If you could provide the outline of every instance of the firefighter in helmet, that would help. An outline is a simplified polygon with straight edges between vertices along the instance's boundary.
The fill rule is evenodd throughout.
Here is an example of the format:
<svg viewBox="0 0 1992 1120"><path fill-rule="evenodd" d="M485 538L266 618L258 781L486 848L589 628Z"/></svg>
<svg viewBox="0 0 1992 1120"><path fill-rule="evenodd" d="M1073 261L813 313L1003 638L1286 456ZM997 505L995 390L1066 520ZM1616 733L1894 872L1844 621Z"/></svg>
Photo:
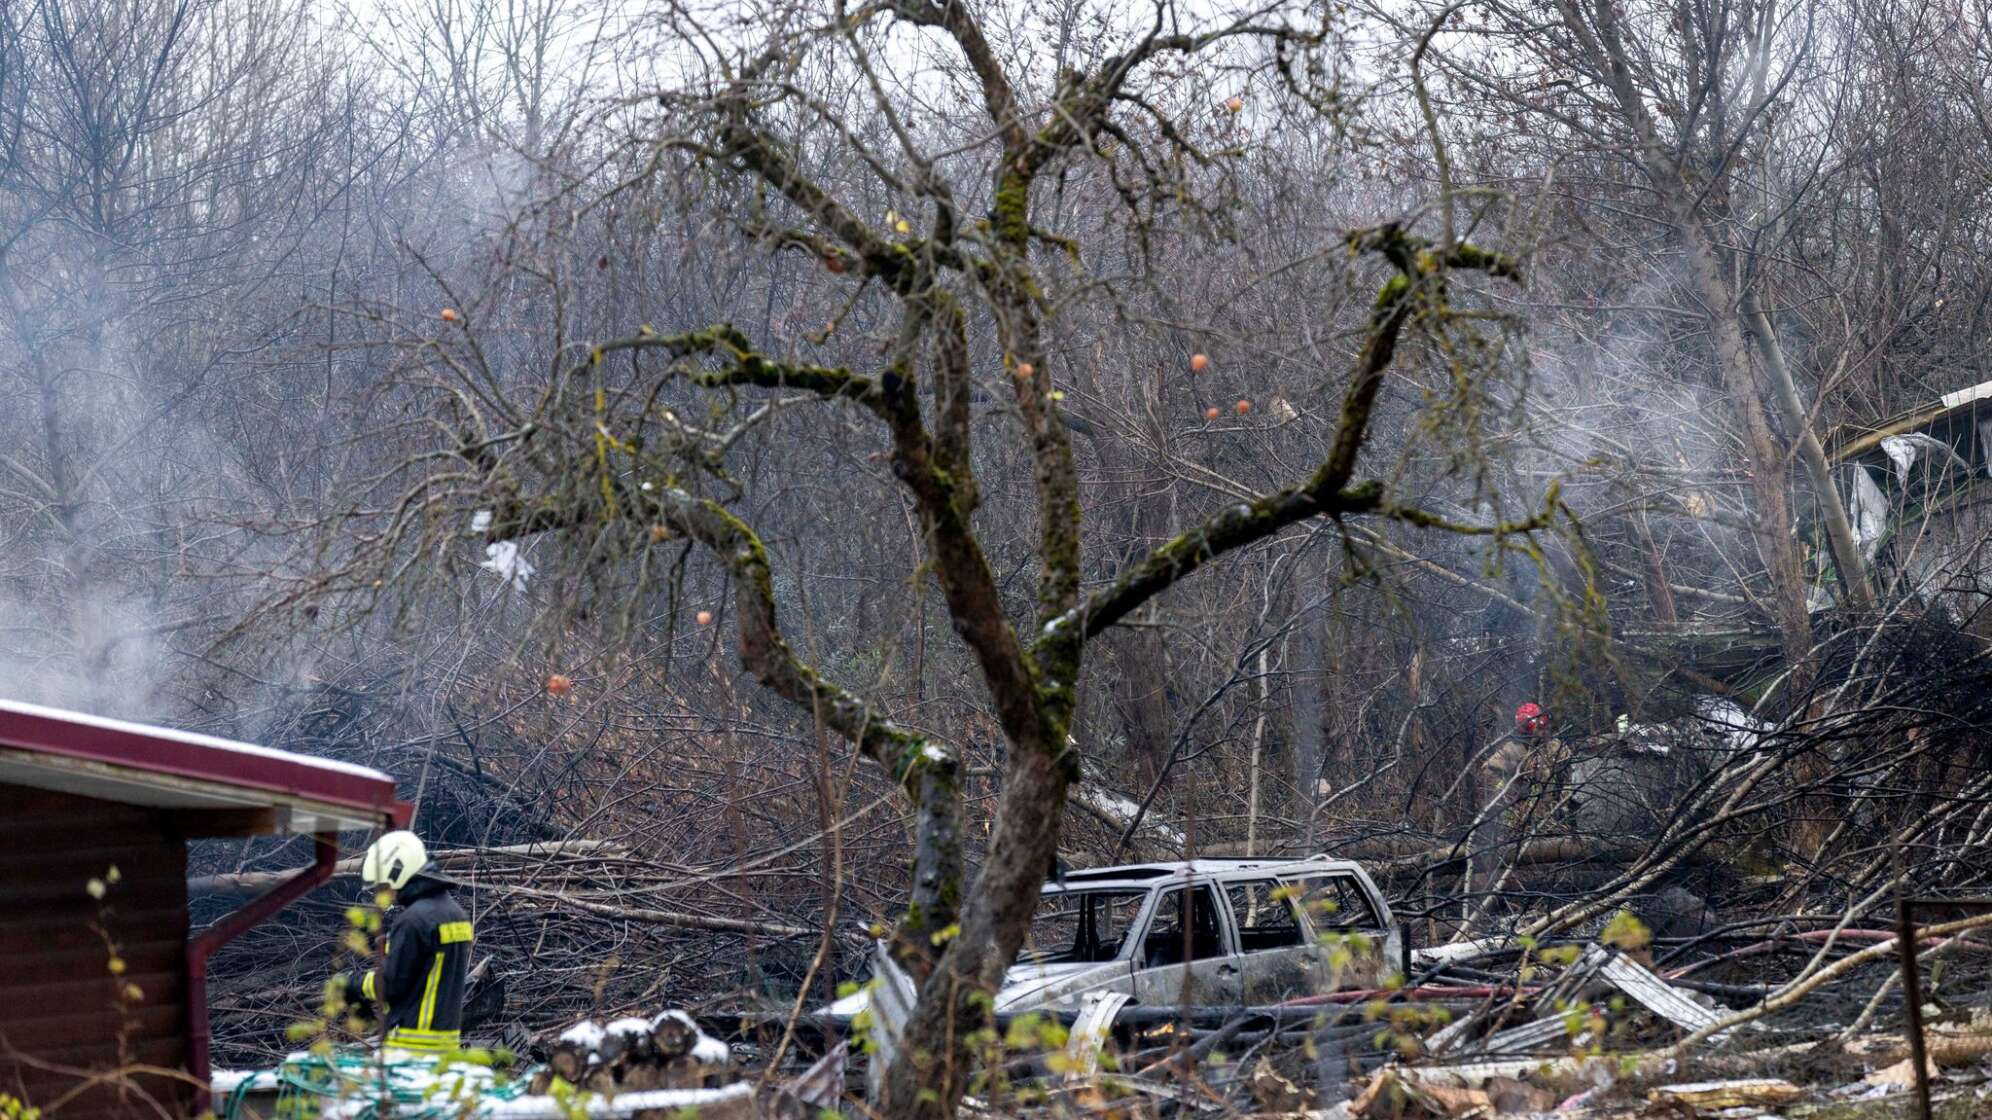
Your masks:
<svg viewBox="0 0 1992 1120"><path fill-rule="evenodd" d="M1548 737L1548 718L1539 705L1532 701L1519 705L1514 714L1515 727L1512 734L1504 737L1482 765L1483 775L1492 781L1495 789L1510 783L1525 772L1540 769L1544 746L1556 746L1556 741Z"/></svg>
<svg viewBox="0 0 1992 1120"><path fill-rule="evenodd" d="M1559 769L1564 755L1562 743L1550 734L1549 717L1536 702L1525 702L1514 711L1514 730L1497 741L1481 763L1478 774L1482 804L1475 817L1469 866L1471 890L1466 893L1495 891L1508 861L1520 855L1521 828L1529 804L1541 795L1543 783ZM1492 907L1484 904L1478 911L1483 921L1491 920Z"/></svg>
<svg viewBox="0 0 1992 1120"><path fill-rule="evenodd" d="M382 966L357 977L341 977L349 1005L372 1007L384 1030L383 1046L415 1052L446 1053L460 1049L463 1013L473 932L467 913L444 882L423 873L430 862L423 842L412 831L398 830L383 835L366 851L360 872L367 889L399 909L390 926Z"/></svg>

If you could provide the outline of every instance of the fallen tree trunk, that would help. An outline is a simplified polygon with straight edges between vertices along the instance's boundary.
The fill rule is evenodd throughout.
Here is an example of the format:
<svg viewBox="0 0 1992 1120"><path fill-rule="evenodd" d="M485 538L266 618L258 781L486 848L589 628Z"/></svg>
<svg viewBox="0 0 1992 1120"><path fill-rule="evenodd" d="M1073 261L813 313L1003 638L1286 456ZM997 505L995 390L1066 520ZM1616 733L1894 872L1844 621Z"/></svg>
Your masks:
<svg viewBox="0 0 1992 1120"><path fill-rule="evenodd" d="M552 858L569 857L617 858L629 854L618 844L597 840L568 840L486 848L444 849L430 852L431 865L440 868L461 867L492 856L542 857ZM188 896L252 897L264 893L297 874L301 869L233 873L190 878L187 882ZM355 877L361 868L362 856L339 861L335 866L334 877Z"/></svg>
<svg viewBox="0 0 1992 1120"><path fill-rule="evenodd" d="M1159 819L1151 812L1144 812L1140 804L1100 784L1083 783L1072 786L1068 803L1082 810L1109 827L1124 832L1132 826L1136 833L1150 838L1172 854L1183 846L1184 836L1181 830L1169 822Z"/></svg>
<svg viewBox="0 0 1992 1120"><path fill-rule="evenodd" d="M1478 849L1463 843L1432 845L1393 839L1377 839L1325 847L1338 858L1362 860L1372 875L1380 876L1437 870L1464 863ZM1650 845L1642 845L1595 836L1541 837L1511 848L1503 846L1496 854L1506 864L1516 866L1625 862L1650 849Z"/></svg>
<svg viewBox="0 0 1992 1120"><path fill-rule="evenodd" d="M485 881L469 885L479 889L543 899L555 904L570 906L599 916L635 922L681 928L759 935L766 937L794 937L815 936L820 930L750 919L740 919L643 908L625 907L597 901L564 892Z"/></svg>
<svg viewBox="0 0 1992 1120"><path fill-rule="evenodd" d="M569 907L606 918L667 927L778 937L814 936L817 930L771 922L629 906L621 903L630 897L627 892L600 892L607 901L588 896L594 892L566 891L528 886L486 877L476 880L460 880L441 873L442 879L475 889L546 900L553 907ZM493 858L558 861L623 859L629 855L626 849L609 841L571 840L487 848L441 849L430 854L432 868L440 872L469 868ZM198 877L188 881L189 897L250 897L263 893L298 873L295 869ZM357 876L362 860L356 857L336 864L335 876ZM538 865L528 864L518 870L531 870Z"/></svg>

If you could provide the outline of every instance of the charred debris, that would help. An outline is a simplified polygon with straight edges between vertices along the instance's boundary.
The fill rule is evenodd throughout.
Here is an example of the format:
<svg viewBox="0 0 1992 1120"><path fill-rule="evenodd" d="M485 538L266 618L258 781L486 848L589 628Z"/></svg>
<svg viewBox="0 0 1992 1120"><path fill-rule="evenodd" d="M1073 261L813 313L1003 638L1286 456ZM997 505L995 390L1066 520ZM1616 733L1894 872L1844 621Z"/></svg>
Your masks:
<svg viewBox="0 0 1992 1120"><path fill-rule="evenodd" d="M1358 809L1364 778L1319 791L1338 811L1306 822L1260 863L1344 860L1375 888L1373 927L1308 929L1335 964L1275 991L1142 987L1132 953L1128 981L995 1008L972 1108L1000 1112L1196 1115L1306 1112L1325 1116L1666 1115L1983 1115L1992 1030L1992 916L1974 902L1992 895L1992 679L1984 661L1975 500L1992 474L1992 423L1977 419L1991 383L1827 444L1865 560L1915 591L1887 618L1848 613L1825 578L1814 600L1815 672L1794 692L1775 633L1707 610L1690 622L1617 635L1638 645L1639 714L1566 718L1547 697L1544 726L1486 738L1451 778L1477 810L1454 820ZM758 1080L836 1085L823 1104L862 1109L867 1069L892 1048L906 981L850 912L827 929L815 880L828 870L795 854L822 838L791 814L780 830L809 839L755 852L695 813L616 817L589 839L507 771L528 748L523 727L458 719L447 737L464 751L432 751L423 813L448 848L439 861L484 907L472 1026L545 1064L540 1075L604 1096ZM1091 772L1073 794L1062 858L1046 898L1133 855L1218 886L1217 867L1248 867L1235 840L1206 841L1127 781ZM237 946L217 1008L217 1047L244 1066L268 1062L270 1026L297 1012L338 907L308 908ZM295 725L318 753L353 756L378 744L382 717L362 692L305 697ZM280 852L209 860L191 884L195 904L250 892L285 864ZM728 1056L710 1068L629 1025L661 996ZM860 831L848 840L845 872L890 898L900 873L891 839ZM1226 900L1223 956L1250 967L1242 901ZM614 781L599 759L578 758L567 781ZM686 743L729 732L688 719L669 728ZM1915 947L1917 1001L1905 1001L1904 929ZM862 1014L838 1013L838 993L868 995Z"/></svg>

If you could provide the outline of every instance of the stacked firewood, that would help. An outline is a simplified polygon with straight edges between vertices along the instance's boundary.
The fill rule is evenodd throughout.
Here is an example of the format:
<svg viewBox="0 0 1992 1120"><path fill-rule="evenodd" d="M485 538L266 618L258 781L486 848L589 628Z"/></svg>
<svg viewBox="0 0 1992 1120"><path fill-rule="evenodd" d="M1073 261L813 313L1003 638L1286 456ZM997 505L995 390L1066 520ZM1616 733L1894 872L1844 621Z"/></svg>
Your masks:
<svg viewBox="0 0 1992 1120"><path fill-rule="evenodd" d="M607 1096L658 1089L687 1089L713 1087L732 1079L731 1050L725 1042L705 1034L689 1014L670 1008L652 1018L626 1017L604 1024L585 1019L561 1032L548 1047L548 1064L533 1080L531 1092L544 1095L558 1078L571 1086Z"/></svg>

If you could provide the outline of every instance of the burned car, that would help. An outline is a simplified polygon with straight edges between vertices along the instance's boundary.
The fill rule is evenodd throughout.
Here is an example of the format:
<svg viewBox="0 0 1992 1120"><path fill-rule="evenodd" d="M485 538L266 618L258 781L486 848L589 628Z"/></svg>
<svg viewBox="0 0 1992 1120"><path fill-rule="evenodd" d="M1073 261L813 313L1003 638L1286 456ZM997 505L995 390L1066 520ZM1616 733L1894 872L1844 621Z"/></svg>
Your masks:
<svg viewBox="0 0 1992 1120"><path fill-rule="evenodd" d="M1027 940L995 1000L998 1012L1075 1007L1090 992L1119 992L1136 1004L1263 1005L1343 987L1376 987L1383 974L1399 969L1403 939L1380 892L1362 867L1352 862L1317 856L1303 859L1241 858L1138 864L1069 872L1045 885ZM872 994L862 991L825 1009L834 1017L851 1017L867 1006Z"/></svg>
<svg viewBox="0 0 1992 1120"><path fill-rule="evenodd" d="M1372 987L1400 959L1401 941L1383 897L1360 865L1321 856L1303 860L1217 859L1133 865L1072 872L1044 886L1031 931L996 1000L998 1011L1073 1005L1082 994L1103 990L1127 992L1138 1003L1221 1005L1273 1003L1342 986Z"/></svg>

